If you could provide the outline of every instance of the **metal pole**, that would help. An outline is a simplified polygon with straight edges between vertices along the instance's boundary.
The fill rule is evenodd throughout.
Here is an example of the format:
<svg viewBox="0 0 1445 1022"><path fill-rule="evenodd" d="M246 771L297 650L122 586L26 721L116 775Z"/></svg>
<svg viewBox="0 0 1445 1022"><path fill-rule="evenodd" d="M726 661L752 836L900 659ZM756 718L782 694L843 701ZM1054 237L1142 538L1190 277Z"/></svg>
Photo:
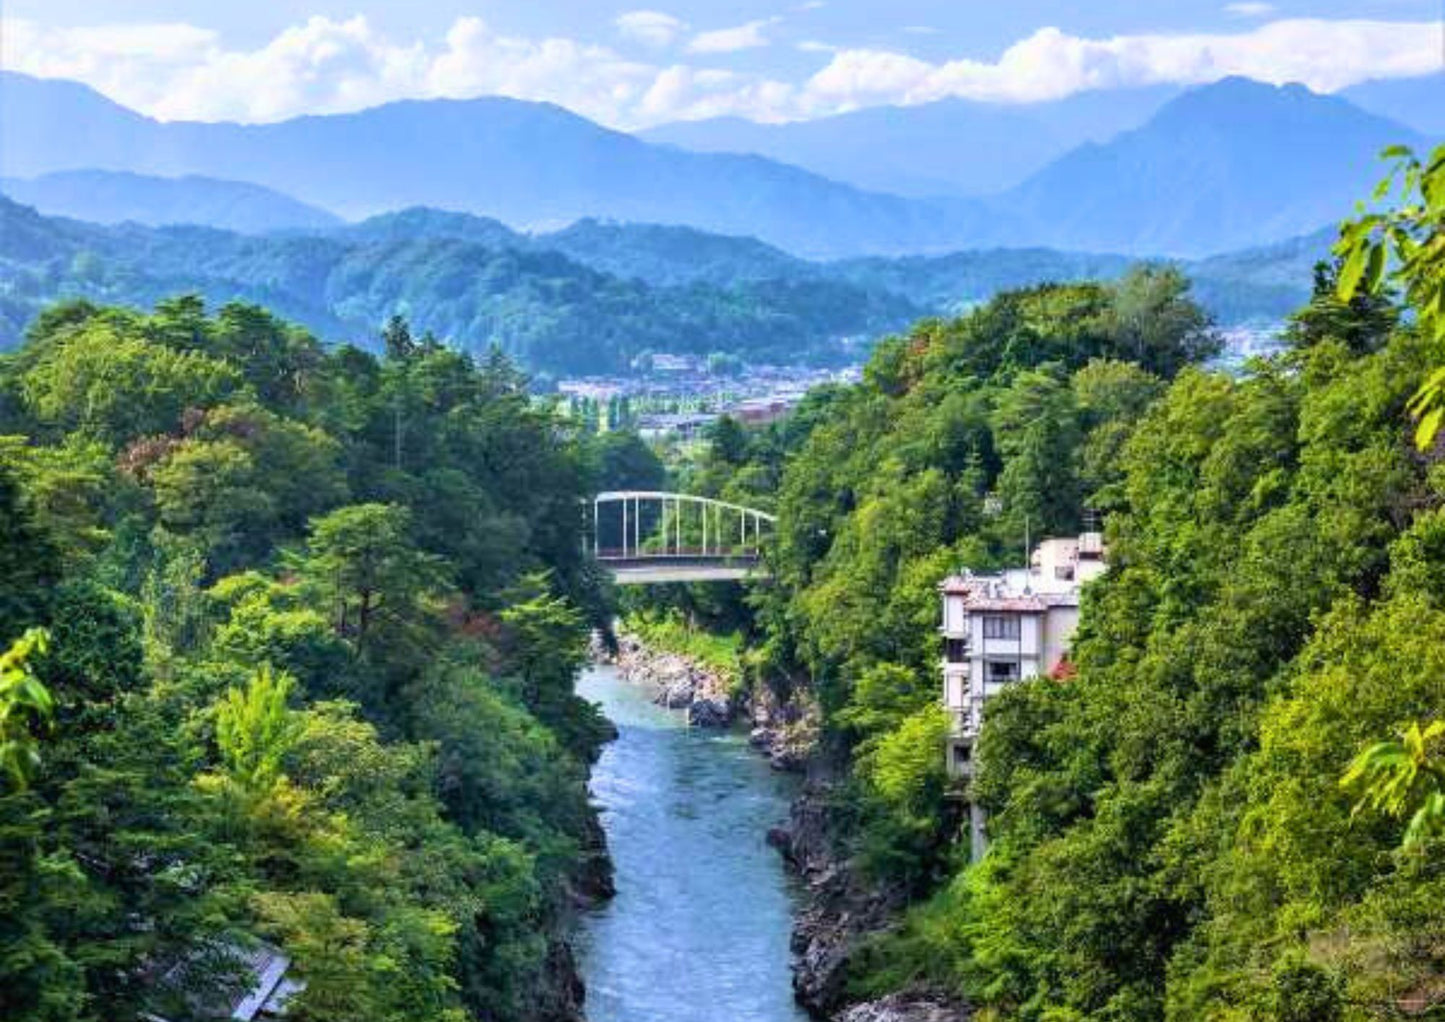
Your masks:
<svg viewBox="0 0 1445 1022"><path fill-rule="evenodd" d="M600 528L600 505L598 500L594 497L594 516L592 540L593 552L594 558L599 554Z"/></svg>
<svg viewBox="0 0 1445 1022"><path fill-rule="evenodd" d="M634 513L633 518L634 540L633 545L634 555L640 555L641 534L640 529L641 505L641 497L634 497Z"/></svg>
<svg viewBox="0 0 1445 1022"><path fill-rule="evenodd" d="M701 518L702 538L702 555L706 558L708 547L707 512L707 508L706 504L700 505L702 512Z"/></svg>
<svg viewBox="0 0 1445 1022"><path fill-rule="evenodd" d="M627 554L628 524L628 505L627 500L624 496L620 502L621 506L622 559L626 560Z"/></svg>

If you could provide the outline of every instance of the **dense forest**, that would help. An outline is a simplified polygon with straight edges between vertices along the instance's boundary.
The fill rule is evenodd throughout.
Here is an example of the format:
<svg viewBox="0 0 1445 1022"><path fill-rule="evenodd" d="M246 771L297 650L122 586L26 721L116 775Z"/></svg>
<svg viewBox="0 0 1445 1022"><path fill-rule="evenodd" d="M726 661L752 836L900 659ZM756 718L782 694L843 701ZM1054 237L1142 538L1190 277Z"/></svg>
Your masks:
<svg viewBox="0 0 1445 1022"><path fill-rule="evenodd" d="M479 357L497 345L535 376L620 372L642 351L703 355L722 351L753 363L837 365L860 361L872 340L928 314L955 314L1001 290L1053 280L1118 278L1130 267L1130 259L1033 249L974 251L938 257L811 263L751 239L719 236L684 227L582 221L552 234L522 235L493 220L426 209L407 210L338 229L251 236L201 227L102 226L47 216L0 197L0 350L17 344L26 323L47 304L64 297L147 307L177 293L196 292L216 306L237 300L259 304L308 328L324 341L367 341L391 315L405 315L415 329ZM1307 274L1292 273L1302 252L1318 254L1325 245L1318 238L1191 265L1199 296L1224 322L1278 321L1308 293Z"/></svg>
<svg viewBox="0 0 1445 1022"><path fill-rule="evenodd" d="M753 588L666 588L644 599L743 638L720 648L750 684L817 715L813 772L847 869L896 900L897 921L850 948L846 998L910 988L944 991L991 1019L1329 1022L1431 1016L1445 1010L1445 918L1438 862L1445 834L1445 445L1445 148L1424 167L1402 157L1402 202L1351 223L1288 326L1286 350L1229 372L1214 367L1220 335L1177 268L1139 267L1108 283L1052 283L1007 292L955 319L929 319L877 345L859 385L815 390L790 417L758 431L721 419L702 450L677 451L673 485L777 511L770 583ZM609 726L572 691L590 627L610 621L614 595L583 551L585 497L596 488L664 485L654 453L624 432L594 436L535 399L505 353L460 354L393 317L370 352L331 346L258 306L176 296L147 313L78 300L47 306L0 368L0 1017L29 1021L212 1013L260 941L286 948L305 984L290 1006L297 1020L569 1020L579 998L565 934L572 906L610 881L584 783ZM940 750L948 722L938 705L938 581L952 570L1017 564L1028 537L1077 531L1087 513L1104 516L1111 570L1086 589L1072 677L1019 683L989 704L971 795L989 809L990 853L970 865ZM21 217L39 232L9 242L47 252L49 225Z"/></svg>
<svg viewBox="0 0 1445 1022"><path fill-rule="evenodd" d="M834 777L824 798L840 852L854 871L907 906L896 924L853 947L847 978L852 998L908 988L947 991L992 1020L1347 1020L1437 1016L1445 1002L1445 930L1439 862L1445 794L1440 707L1445 704L1445 450L1435 436L1445 398L1445 332L1445 148L1425 166L1403 160L1400 202L1348 226L1335 264L1316 269L1313 298L1291 318L1287 350L1230 374L1204 366L1217 338L1173 271L1137 271L1116 285L1054 285L1003 295L958 320L925 322L876 349L860 385L815 393L794 418L759 433L719 425L710 451L683 469L689 486L777 510L772 583L742 602L703 588L667 594L695 620L747 632L753 682L818 708L822 729L813 772ZM1111 571L1086 589L1072 677L1019 683L989 704L971 794L989 810L990 853L971 866L940 750L948 722L938 705L938 581L961 566L985 570L1022 561L1025 537L1073 533L1086 509L1105 516Z"/></svg>
<svg viewBox="0 0 1445 1022"><path fill-rule="evenodd" d="M229 305L209 315L197 298L172 298L149 314L76 302L51 307L33 323L20 350L0 360L0 647L0 860L0 1016L9 1022L134 1018L143 1010L174 1019L210 1016L234 994L242 958L262 940L286 948L305 987L289 1007L295 1019L572 1019L578 995L564 934L573 901L610 883L584 781L608 726L572 692L590 626L605 617L608 593L581 552L584 495L626 467L625 444L582 437L526 394L522 378L500 354L478 362L414 338L400 320L389 325L381 358L348 346L326 350L309 334L253 306Z"/></svg>

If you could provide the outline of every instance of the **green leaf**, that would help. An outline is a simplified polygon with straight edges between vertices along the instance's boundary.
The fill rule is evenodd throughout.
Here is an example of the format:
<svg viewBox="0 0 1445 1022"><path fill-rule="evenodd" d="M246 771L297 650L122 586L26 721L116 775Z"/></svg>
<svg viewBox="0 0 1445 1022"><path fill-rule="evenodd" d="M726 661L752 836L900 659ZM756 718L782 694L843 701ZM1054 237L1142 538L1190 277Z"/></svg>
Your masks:
<svg viewBox="0 0 1445 1022"><path fill-rule="evenodd" d="M1357 243L1350 250L1340 271L1337 288L1337 294L1341 301L1348 302L1354 298L1366 268L1366 261L1369 257L1370 251L1374 246L1368 243Z"/></svg>
<svg viewBox="0 0 1445 1022"><path fill-rule="evenodd" d="M1441 424L1442 415L1445 415L1445 408L1437 406L1424 415L1419 421L1415 435L1415 442L1418 449L1424 451L1430 449L1433 445Z"/></svg>
<svg viewBox="0 0 1445 1022"><path fill-rule="evenodd" d="M1364 284L1366 292L1373 292L1377 290L1382 278L1385 265L1385 248L1381 245L1371 245L1364 276Z"/></svg>

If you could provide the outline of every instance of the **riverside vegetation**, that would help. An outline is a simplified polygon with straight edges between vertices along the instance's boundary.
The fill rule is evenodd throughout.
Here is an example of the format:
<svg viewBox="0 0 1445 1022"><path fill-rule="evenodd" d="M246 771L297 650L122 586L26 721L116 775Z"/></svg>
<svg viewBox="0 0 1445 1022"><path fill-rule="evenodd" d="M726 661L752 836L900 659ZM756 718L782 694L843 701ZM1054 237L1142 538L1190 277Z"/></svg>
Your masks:
<svg viewBox="0 0 1445 1022"><path fill-rule="evenodd" d="M608 481L606 452L533 402L504 358L481 363L412 339L401 322L391 324L383 358L348 347L326 350L309 335L252 306L229 305L209 316L196 299L178 298L147 314L77 302L49 308L0 367L0 646L25 635L0 664L0 1017L13 1022L205 1015L237 953L262 938L287 949L305 986L289 1010L299 1020L573 1019L579 1002L564 930L575 897L606 892L610 878L584 782L608 725L572 692L591 624L605 616L605 589L580 552L585 494Z"/></svg>
<svg viewBox="0 0 1445 1022"><path fill-rule="evenodd" d="M863 890L888 892L895 912L885 928L850 935L825 1010L899 989L931 991L968 1003L978 1018L1032 1020L1353 1020L1435 1016L1445 1009L1445 905L1439 867L1445 803L1439 711L1445 703L1445 472L1439 428L1445 353L1445 147L1423 165L1400 153L1400 202L1347 226L1336 263L1317 270L1313 298L1291 318L1286 351L1227 374L1203 364L1215 347L1207 321L1172 271L1138 271L1117 285L1056 285L1005 295L959 320L926 322L877 348L860 385L814 393L788 422L751 434L723 423L708 454L684 470L686 488L777 511L780 525L770 559L775 582L744 602L705 588L665 593L674 611L711 627L746 629L754 684L817 697L824 729L811 767L835 852ZM1019 683L989 705L972 790L990 814L990 854L970 866L939 750L948 722L937 705L937 581L961 564L984 570L1019 561L1027 527L1035 537L1077 531L1084 507L1106 514L1111 571L1086 591L1070 679Z"/></svg>

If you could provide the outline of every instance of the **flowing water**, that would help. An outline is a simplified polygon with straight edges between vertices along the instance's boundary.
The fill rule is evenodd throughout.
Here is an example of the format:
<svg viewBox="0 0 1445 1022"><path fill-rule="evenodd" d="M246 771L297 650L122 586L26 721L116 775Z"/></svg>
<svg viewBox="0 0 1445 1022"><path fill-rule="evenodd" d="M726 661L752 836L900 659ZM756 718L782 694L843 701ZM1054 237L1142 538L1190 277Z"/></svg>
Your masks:
<svg viewBox="0 0 1445 1022"><path fill-rule="evenodd" d="M600 807L616 872L616 897L585 918L580 940L588 1022L801 1022L806 1018L791 997L788 947L794 897L778 854L765 844L766 830L785 820L794 780L771 770L740 736L688 728L679 714L652 705L641 688L623 681L612 667L594 667L579 680L579 695L598 703L621 732L593 769L592 790Z"/></svg>

